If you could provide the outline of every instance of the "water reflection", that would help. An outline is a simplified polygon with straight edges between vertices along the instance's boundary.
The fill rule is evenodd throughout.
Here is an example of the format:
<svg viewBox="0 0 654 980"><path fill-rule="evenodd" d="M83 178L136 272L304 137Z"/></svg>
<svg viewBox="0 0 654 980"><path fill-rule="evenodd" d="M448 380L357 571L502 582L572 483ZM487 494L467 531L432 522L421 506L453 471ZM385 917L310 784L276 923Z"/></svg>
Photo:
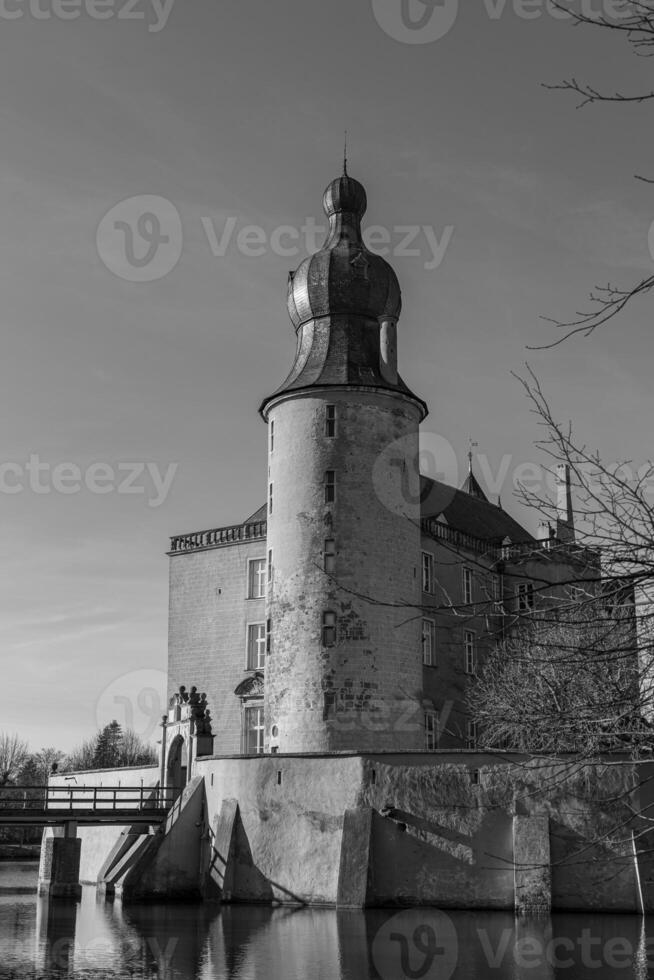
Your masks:
<svg viewBox="0 0 654 980"><path fill-rule="evenodd" d="M511 913L447 912L432 909L347 911L341 910L174 904L124 906L98 898L94 889L85 887L79 904L21 895L0 895L0 974L1 978L91 980L302 980L315 976L329 980L451 980L476 980L490 976L506 980L609 980L647 980L654 975L654 920L624 915L555 914L551 917L515 919Z"/></svg>

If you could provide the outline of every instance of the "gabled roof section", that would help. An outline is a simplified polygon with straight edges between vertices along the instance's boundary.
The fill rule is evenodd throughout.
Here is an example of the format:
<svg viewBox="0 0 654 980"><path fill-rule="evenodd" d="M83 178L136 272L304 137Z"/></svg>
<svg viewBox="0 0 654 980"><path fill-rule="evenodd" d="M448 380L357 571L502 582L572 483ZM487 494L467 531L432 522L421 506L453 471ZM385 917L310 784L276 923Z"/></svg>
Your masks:
<svg viewBox="0 0 654 980"><path fill-rule="evenodd" d="M477 480L471 469L461 488L461 491L469 495L489 502L487 497Z"/></svg>
<svg viewBox="0 0 654 980"><path fill-rule="evenodd" d="M262 506L243 522L244 525L262 522L267 519L267 505L263 504Z"/></svg>
<svg viewBox="0 0 654 980"><path fill-rule="evenodd" d="M485 541L501 544L508 538L512 544L529 543L536 541L532 535L500 507L491 503L484 495L480 497L433 480L421 475L421 518L435 518L444 517L451 528Z"/></svg>

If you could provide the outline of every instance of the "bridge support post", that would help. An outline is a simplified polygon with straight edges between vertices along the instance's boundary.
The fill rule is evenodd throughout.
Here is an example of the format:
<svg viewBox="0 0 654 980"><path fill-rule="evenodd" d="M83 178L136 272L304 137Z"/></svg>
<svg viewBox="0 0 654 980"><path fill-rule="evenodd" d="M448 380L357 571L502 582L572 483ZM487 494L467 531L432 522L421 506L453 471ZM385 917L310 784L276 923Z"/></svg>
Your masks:
<svg viewBox="0 0 654 980"><path fill-rule="evenodd" d="M46 836L43 841L37 894L55 898L67 898L78 900L81 896L81 886L79 882L81 847L81 840L76 835L76 824L71 822L65 825L64 836Z"/></svg>

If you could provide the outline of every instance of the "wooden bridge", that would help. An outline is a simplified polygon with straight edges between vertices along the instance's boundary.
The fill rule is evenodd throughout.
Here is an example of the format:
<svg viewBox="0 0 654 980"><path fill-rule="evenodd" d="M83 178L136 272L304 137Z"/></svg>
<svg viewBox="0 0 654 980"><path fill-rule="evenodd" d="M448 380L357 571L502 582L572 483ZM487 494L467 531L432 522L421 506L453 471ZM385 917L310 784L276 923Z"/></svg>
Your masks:
<svg viewBox="0 0 654 980"><path fill-rule="evenodd" d="M158 786L70 786L10 786L0 787L0 826L30 825L35 826L47 826L71 824L90 825L108 824L119 825L146 824L159 824L164 822L175 800L176 792L173 788L163 789Z"/></svg>

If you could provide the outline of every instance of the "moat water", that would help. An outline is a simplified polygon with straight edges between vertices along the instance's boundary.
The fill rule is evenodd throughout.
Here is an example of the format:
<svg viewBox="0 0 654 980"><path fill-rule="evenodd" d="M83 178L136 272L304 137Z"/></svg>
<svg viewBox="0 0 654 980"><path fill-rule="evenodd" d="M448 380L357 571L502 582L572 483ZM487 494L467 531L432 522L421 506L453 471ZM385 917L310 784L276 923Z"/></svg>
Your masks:
<svg viewBox="0 0 654 980"><path fill-rule="evenodd" d="M191 904L156 904L127 906L98 899L94 888L84 887L81 903L36 898L37 865L33 863L1 862L0 867L0 977L27 980L62 978L71 980L290 980L484 980L489 976L507 980L586 980L644 980L654 976L654 917L574 914L519 920L509 913L442 912L435 909L347 911Z"/></svg>

